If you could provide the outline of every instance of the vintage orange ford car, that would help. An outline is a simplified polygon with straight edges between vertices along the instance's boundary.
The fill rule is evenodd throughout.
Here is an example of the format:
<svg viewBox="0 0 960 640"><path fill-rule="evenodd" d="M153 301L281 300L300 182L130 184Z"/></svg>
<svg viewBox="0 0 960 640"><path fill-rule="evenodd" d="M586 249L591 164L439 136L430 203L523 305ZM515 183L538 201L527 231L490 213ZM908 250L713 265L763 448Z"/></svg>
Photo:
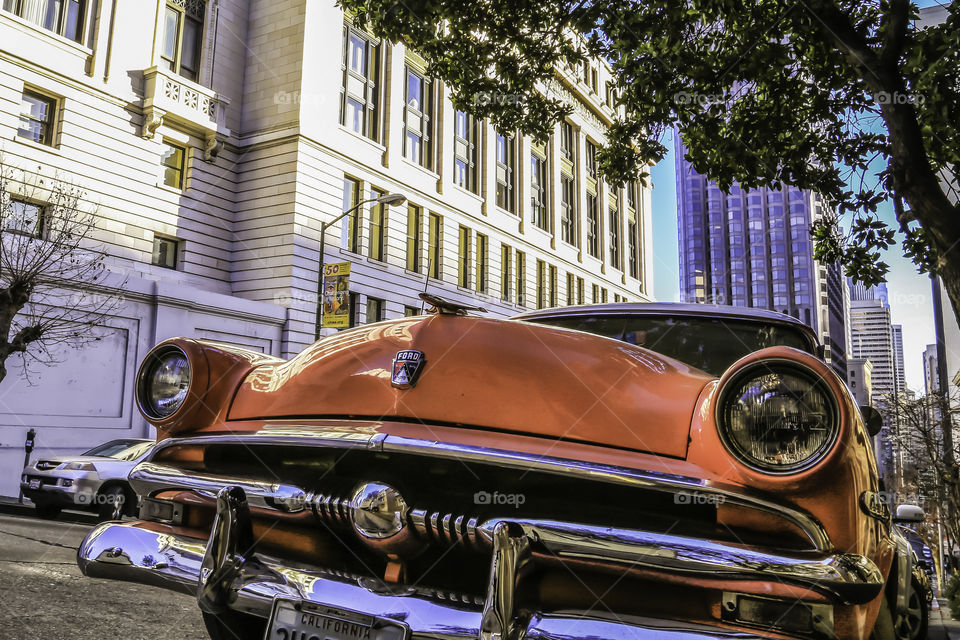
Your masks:
<svg viewBox="0 0 960 640"><path fill-rule="evenodd" d="M472 317L456 304L428 296L434 313L360 327L324 338L287 362L230 346L188 339L167 340L147 355L138 375L139 408L160 434L158 447L128 478L141 500L140 520L104 523L90 532L78 551L78 563L87 576L142 582L196 595L211 637L304 640L726 638L731 637L883 639L923 635L902 616L912 588L909 546L892 532L889 510L881 494L867 426L846 385L819 357L811 330L783 314L680 305L611 305L544 311L514 321Z"/></svg>

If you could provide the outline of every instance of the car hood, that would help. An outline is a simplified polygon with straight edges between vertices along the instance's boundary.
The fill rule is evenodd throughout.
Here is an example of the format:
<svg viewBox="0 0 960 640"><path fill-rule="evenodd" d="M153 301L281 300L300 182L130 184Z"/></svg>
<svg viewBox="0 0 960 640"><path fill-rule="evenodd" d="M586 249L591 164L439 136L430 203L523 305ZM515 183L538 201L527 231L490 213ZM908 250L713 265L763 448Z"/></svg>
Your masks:
<svg viewBox="0 0 960 640"><path fill-rule="evenodd" d="M669 358L632 345L579 332L519 322L447 315L434 315L375 324L322 339L288 362L258 366L242 382L228 414L231 420L289 417L356 417L409 420L424 424L459 425L604 445L681 458L685 457L692 415L700 392L713 377ZM402 350L420 350L426 361L414 388L396 388L391 381L394 357Z"/></svg>
<svg viewBox="0 0 960 640"><path fill-rule="evenodd" d="M45 456L38 458L37 463L45 463L58 465L69 462L88 462L93 463L116 462L118 461L114 459L98 456Z"/></svg>

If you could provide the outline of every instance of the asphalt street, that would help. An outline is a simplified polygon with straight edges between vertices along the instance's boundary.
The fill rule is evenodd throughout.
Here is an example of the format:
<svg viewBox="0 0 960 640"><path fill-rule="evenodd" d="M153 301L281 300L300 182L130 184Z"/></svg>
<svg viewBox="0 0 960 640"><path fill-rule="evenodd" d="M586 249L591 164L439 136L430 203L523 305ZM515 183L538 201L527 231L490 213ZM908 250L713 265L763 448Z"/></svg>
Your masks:
<svg viewBox="0 0 960 640"><path fill-rule="evenodd" d="M0 514L0 640L100 640L108 638L127 640L201 640L207 638L196 602L193 598L151 587L112 581L91 579L82 576L75 562L76 549L91 525L73 522L45 521L23 516Z"/></svg>

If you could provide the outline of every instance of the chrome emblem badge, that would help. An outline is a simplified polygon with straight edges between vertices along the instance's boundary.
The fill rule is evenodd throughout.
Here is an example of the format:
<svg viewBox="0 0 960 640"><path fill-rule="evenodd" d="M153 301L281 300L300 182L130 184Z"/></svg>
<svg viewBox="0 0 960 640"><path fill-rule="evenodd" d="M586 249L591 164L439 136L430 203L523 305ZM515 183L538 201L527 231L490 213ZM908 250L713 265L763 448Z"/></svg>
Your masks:
<svg viewBox="0 0 960 640"><path fill-rule="evenodd" d="M391 377L391 381L394 387L405 389L414 387L425 363L424 353L416 350L405 350L397 353L393 363L393 368Z"/></svg>

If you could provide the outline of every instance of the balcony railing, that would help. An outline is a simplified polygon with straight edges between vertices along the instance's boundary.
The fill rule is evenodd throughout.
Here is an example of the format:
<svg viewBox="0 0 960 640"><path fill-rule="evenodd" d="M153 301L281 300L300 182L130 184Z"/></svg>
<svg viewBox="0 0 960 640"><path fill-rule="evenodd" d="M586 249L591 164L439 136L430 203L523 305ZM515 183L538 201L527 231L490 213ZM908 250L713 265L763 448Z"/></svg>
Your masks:
<svg viewBox="0 0 960 640"><path fill-rule="evenodd" d="M159 127L166 122L197 136L205 139L205 155L207 160L215 159L224 138L231 134L225 123L226 108L229 102L214 91L190 81L159 67L152 67L144 72L144 114L143 137L152 138Z"/></svg>

